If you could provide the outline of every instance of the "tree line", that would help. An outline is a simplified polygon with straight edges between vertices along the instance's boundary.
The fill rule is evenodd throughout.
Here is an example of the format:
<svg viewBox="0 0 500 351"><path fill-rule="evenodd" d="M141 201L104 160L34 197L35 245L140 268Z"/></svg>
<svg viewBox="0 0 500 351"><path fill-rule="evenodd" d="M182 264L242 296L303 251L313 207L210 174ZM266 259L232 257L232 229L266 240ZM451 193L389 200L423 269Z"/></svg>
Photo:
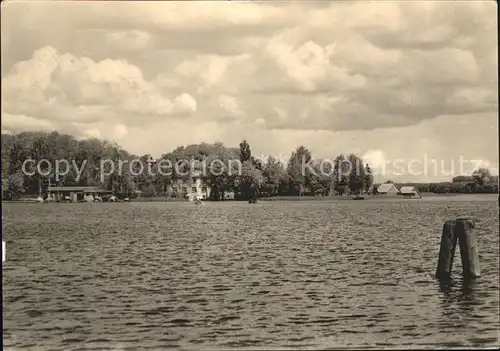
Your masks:
<svg viewBox="0 0 500 351"><path fill-rule="evenodd" d="M151 167L152 172L132 172L127 167L107 173L103 178L100 168L102 160L111 160L116 164L139 159L145 164L153 158L149 154L138 156L125 150L117 144L94 138L79 140L70 135L57 133L24 132L17 134L2 134L1 162L3 199L10 199L26 195L42 194L46 196L48 186L98 186L111 191L117 195L132 197L139 191L143 197L167 196L180 196L172 190L172 186L179 181L189 182L193 175L188 164L179 165L178 170L175 166L170 173L158 172L158 162L152 162ZM311 153L306 147L300 146L292 152L287 165L270 155L265 161L254 157L248 142L244 139L237 148L228 147L221 143L205 143L180 146L174 150L163 154L158 160L168 160L172 164L187 160L201 161L218 166L215 172L209 172L203 175L205 183L211 188L210 196L212 200L224 199L226 193L233 192L237 199L249 199L259 197L284 196L363 194L374 190L372 172L369 165L363 163L360 157L354 154L338 155L333 162L322 163L322 160L313 160ZM457 182L428 184L414 184L421 192L491 192L492 177L487 170L481 169L472 174L469 182L461 182L464 186L453 186ZM33 169L38 161L46 159L53 165L58 160L69 160L79 167L86 164L79 176L75 167L71 167L68 172L57 179L44 162L40 164L43 175ZM242 172L236 172L232 167L231 160L240 160ZM30 158L36 163L30 165L28 175L23 170L23 163Z"/></svg>

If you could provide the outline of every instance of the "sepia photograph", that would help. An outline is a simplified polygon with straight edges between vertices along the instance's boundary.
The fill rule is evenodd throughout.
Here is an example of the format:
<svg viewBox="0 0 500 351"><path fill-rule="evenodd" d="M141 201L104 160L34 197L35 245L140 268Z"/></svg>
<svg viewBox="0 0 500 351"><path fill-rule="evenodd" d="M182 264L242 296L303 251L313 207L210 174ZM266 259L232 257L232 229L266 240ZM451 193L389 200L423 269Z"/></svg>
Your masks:
<svg viewBox="0 0 500 351"><path fill-rule="evenodd" d="M130 350L199 350L500 349L498 30L496 1L118 1L7 0L1 2L2 347L5 351Z"/></svg>

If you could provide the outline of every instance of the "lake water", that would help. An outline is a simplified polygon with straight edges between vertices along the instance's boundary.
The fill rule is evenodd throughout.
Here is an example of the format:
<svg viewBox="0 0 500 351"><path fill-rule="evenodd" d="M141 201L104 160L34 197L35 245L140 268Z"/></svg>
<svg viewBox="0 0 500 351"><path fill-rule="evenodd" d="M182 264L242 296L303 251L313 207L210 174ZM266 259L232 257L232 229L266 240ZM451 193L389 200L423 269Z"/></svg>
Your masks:
<svg viewBox="0 0 500 351"><path fill-rule="evenodd" d="M3 324L4 350L135 350L253 348L315 349L352 347L405 348L411 347L498 346L499 312L499 234L496 196L476 196L464 201L462 197L434 200L263 202L257 205L242 203L207 203L203 206L182 203L3 204L3 240L7 242L7 259L3 267ZM442 226L446 220L466 215L481 219L476 228L479 242L482 277L473 286L460 282L461 265L458 250L455 260L456 284L441 288L434 278Z"/></svg>

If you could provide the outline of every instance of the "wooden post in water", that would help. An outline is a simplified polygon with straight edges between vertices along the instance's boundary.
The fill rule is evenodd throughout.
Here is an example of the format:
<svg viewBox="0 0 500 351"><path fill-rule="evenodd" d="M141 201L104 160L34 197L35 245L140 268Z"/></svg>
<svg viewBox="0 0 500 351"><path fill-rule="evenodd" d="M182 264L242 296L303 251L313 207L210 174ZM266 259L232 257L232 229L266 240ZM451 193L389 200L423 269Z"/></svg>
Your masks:
<svg viewBox="0 0 500 351"><path fill-rule="evenodd" d="M440 247L439 253L438 264L436 272L436 277L441 280L444 280L450 278L452 269L454 256L456 251L457 239L455 231L455 227L456 223L454 220L447 220L443 226Z"/></svg>
<svg viewBox="0 0 500 351"><path fill-rule="evenodd" d="M436 277L441 280L450 278L457 244L457 240L459 245L463 270L463 275L465 279L473 279L480 276L479 258L477 241L474 231L474 220L467 218L457 218L459 219L446 221L443 226Z"/></svg>
<svg viewBox="0 0 500 351"><path fill-rule="evenodd" d="M461 218L456 220L456 233L460 250L464 279L474 279L480 277L481 273L480 272L478 245L474 229L475 225L474 220L467 218Z"/></svg>

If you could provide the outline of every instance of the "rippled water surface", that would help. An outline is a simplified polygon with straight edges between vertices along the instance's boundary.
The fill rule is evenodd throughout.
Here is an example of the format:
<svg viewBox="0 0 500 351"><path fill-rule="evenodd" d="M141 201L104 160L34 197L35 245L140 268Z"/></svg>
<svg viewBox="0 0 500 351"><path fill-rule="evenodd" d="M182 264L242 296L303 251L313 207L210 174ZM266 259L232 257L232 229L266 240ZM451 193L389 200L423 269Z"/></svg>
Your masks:
<svg viewBox="0 0 500 351"><path fill-rule="evenodd" d="M498 345L499 313L499 235L496 197L450 198L438 200L263 202L257 205L242 203L207 203L203 206L184 203L3 204L3 240L7 242L7 260L3 268L3 323L4 349L59 350L104 350L257 348L316 348L360 346L388 347L473 346ZM444 221L465 214L481 219L476 229L480 246L482 278L473 285L465 285L460 280L461 265L458 252L455 260L456 284L442 288L432 277L436 267L440 235Z"/></svg>

